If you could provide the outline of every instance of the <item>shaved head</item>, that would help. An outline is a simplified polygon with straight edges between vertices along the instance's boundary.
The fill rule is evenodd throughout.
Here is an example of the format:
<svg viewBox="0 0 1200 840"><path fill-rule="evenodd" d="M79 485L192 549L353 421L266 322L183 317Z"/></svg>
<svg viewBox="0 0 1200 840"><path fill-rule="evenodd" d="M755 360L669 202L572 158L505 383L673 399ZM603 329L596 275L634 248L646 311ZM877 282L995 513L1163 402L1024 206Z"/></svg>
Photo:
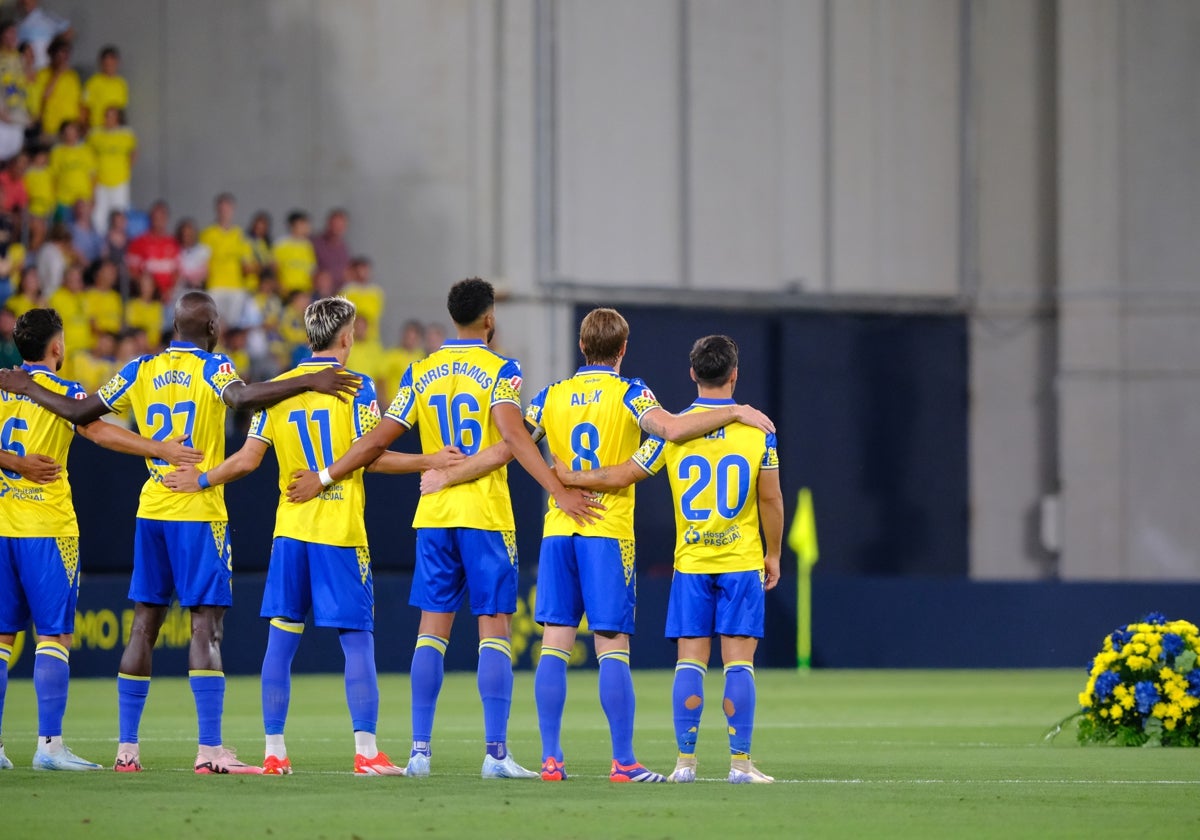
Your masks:
<svg viewBox="0 0 1200 840"><path fill-rule="evenodd" d="M175 313L175 329L180 339L196 345L210 352L215 346L218 333L218 312L214 301L208 294L198 291L190 291L182 296L176 306Z"/></svg>

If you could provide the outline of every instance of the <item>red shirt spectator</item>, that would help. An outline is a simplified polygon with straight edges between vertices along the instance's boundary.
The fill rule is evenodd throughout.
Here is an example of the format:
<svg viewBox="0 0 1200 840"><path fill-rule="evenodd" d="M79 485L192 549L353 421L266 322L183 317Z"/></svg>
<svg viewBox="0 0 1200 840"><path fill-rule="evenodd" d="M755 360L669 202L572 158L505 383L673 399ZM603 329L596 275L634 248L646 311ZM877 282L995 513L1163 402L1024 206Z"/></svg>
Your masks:
<svg viewBox="0 0 1200 840"><path fill-rule="evenodd" d="M23 179L23 175L28 161L25 153L21 152L12 158L0 172L0 211L18 214L25 212L30 200Z"/></svg>
<svg viewBox="0 0 1200 840"><path fill-rule="evenodd" d="M168 299L173 291L180 273L180 246L176 239L168 232L169 210L165 202L158 201L152 207L150 213L150 230L135 239L129 244L126 254L126 260L131 276L137 278L145 271L152 276L164 299Z"/></svg>

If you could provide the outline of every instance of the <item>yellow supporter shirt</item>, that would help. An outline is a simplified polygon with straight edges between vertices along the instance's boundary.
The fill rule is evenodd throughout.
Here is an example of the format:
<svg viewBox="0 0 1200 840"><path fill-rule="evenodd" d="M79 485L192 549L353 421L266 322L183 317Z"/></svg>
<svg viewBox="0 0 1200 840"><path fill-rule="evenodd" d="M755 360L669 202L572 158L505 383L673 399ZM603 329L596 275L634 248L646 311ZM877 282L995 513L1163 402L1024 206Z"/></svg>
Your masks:
<svg viewBox="0 0 1200 840"><path fill-rule="evenodd" d="M19 286L21 271L24 266L27 253L26 247L21 242L14 242L9 245L6 255L11 267L9 277L13 289L17 289Z"/></svg>
<svg viewBox="0 0 1200 840"><path fill-rule="evenodd" d="M0 479L0 537L33 537L50 538L79 537L66 464L69 447L75 432L72 425L23 396L0 392L0 447L17 455L42 454L64 466L59 478L50 484L40 485L5 470ZM23 369L30 372L33 381L50 391L83 400L87 393L77 384L58 377L45 366L24 364ZM63 551L64 562L78 561L78 553ZM68 575L74 576L76 568L68 568Z"/></svg>
<svg viewBox="0 0 1200 840"><path fill-rule="evenodd" d="M408 428L418 423L423 453L431 454L450 444L469 456L503 439L491 416L492 406L508 402L520 408L521 373L518 361L495 354L482 341L453 339L423 360L408 367L385 417ZM412 527L454 528L460 527L507 532L515 530L505 467L473 480L420 497Z"/></svg>
<svg viewBox="0 0 1200 840"><path fill-rule="evenodd" d="M367 538L364 520L365 494L361 469L343 478L312 500L299 504L289 502L286 491L295 470L323 470L348 450L352 443L379 423L379 412L374 386L369 377L362 376L362 386L352 402L344 403L336 397L310 392L285 400L254 415L248 435L273 446L278 463L280 496L274 536L333 546L367 547ZM339 364L332 357L314 357L276 378L287 379Z"/></svg>
<svg viewBox="0 0 1200 840"><path fill-rule="evenodd" d="M240 377L228 357L206 351L185 342L173 342L161 354L140 357L130 361L99 391L99 397L118 415L131 411L141 433L156 440L165 440L184 434L190 435L192 446L204 452L204 459L197 469L202 473L224 461L226 406L221 397L223 391ZM228 521L222 488L215 488L210 492L187 494L173 493L162 484L162 476L175 468L156 459L146 459L150 477L142 489L137 517L155 520L208 522Z"/></svg>
<svg viewBox="0 0 1200 840"><path fill-rule="evenodd" d="M312 276L316 266L315 252L309 239L299 239L288 236L278 239L272 249L272 256L275 263L280 286L281 295L285 296L292 291L312 291Z"/></svg>
<svg viewBox="0 0 1200 840"><path fill-rule="evenodd" d="M41 119L43 133L57 136L63 123L69 120L78 120L81 115L81 107L82 87L79 75L75 70L68 68L60 73L48 95L46 94L52 75L51 67L44 67L37 74L28 94L27 100L31 114Z"/></svg>
<svg viewBox="0 0 1200 840"><path fill-rule="evenodd" d="M96 172L96 163L95 156L91 148L82 144L71 146L59 144L52 149L50 155L50 168L54 181L55 199L59 205L70 206L80 200L91 200Z"/></svg>
<svg viewBox="0 0 1200 840"><path fill-rule="evenodd" d="M29 311L42 305L40 302L29 298L22 294L18 293L9 297L5 303L5 308L12 312L17 318Z"/></svg>
<svg viewBox="0 0 1200 840"><path fill-rule="evenodd" d="M657 437L649 437L633 458L652 475L666 466L671 485L677 530L674 567L678 572L704 574L758 570L764 569L757 496L759 471L778 469L776 436L736 422L703 436L684 443L665 443ZM687 411L701 411L734 404L733 400L700 398Z"/></svg>
<svg viewBox="0 0 1200 840"><path fill-rule="evenodd" d="M116 75L111 76L98 72L89 78L83 88L82 101L88 108L90 126L95 129L103 125L106 109L113 107L125 110L128 105L128 85L123 77Z"/></svg>
<svg viewBox="0 0 1200 840"><path fill-rule="evenodd" d="M249 243L241 229L237 227L224 228L214 224L205 228L200 234L199 241L210 248L208 289L245 290L245 283L243 265L252 259L252 251Z"/></svg>
<svg viewBox="0 0 1200 840"><path fill-rule="evenodd" d="M372 379L376 384L377 391L382 390L384 383L390 386L398 383L398 379L390 379L388 375L388 366L387 351L376 341L366 339L360 341L356 340L353 349L353 356L356 369Z"/></svg>
<svg viewBox="0 0 1200 840"><path fill-rule="evenodd" d="M114 187L130 183L132 174L132 156L137 147L136 135L127 127L119 127L111 130L100 127L91 129L86 140L88 146L94 153L96 164L96 178L99 185L107 187Z"/></svg>
<svg viewBox="0 0 1200 840"><path fill-rule="evenodd" d="M157 300L145 301L139 298L132 298L125 305L125 315L127 326L143 329L151 345L156 345L160 341L163 330L163 304Z"/></svg>
<svg viewBox="0 0 1200 840"><path fill-rule="evenodd" d="M122 299L119 292L112 290L103 291L98 289L89 289L85 294L85 306L93 326L97 330L116 334L120 332L122 321Z"/></svg>
<svg viewBox="0 0 1200 840"><path fill-rule="evenodd" d="M90 392L94 392L107 383L120 367L119 363L113 360L95 357L90 351L71 354L71 366L72 374L84 389Z"/></svg>
<svg viewBox="0 0 1200 840"><path fill-rule="evenodd" d="M94 343L87 301L87 292L74 292L62 285L51 296L46 305L58 312L63 322L63 334L67 352L71 354L90 349Z"/></svg>
<svg viewBox="0 0 1200 840"><path fill-rule="evenodd" d="M55 194L53 174L48 166L39 167L31 165L26 171L23 177L23 181L29 198L29 211L31 215L39 217L49 216L55 209Z"/></svg>
<svg viewBox="0 0 1200 840"><path fill-rule="evenodd" d="M641 417L662 406L642 380L621 378L611 366L582 366L574 376L548 386L535 396L526 412L527 423L544 428L549 449L573 470L588 470L622 463L637 453L641 440ZM602 502L606 507L603 520L587 526L579 526L550 500L544 523L544 536L569 536L574 534L629 540L633 539L634 490L632 486L603 494Z"/></svg>
<svg viewBox="0 0 1200 840"><path fill-rule="evenodd" d="M372 284L348 283L341 293L354 304L358 316L367 320L368 326L367 338L378 341L380 333L380 325L385 306L385 291L380 287Z"/></svg>

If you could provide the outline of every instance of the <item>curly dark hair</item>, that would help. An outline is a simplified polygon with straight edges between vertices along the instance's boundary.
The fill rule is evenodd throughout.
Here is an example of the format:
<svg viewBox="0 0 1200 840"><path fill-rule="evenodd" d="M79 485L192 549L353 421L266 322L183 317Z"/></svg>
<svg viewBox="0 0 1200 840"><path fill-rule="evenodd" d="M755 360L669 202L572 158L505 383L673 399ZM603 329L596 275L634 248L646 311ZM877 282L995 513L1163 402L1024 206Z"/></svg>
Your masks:
<svg viewBox="0 0 1200 840"><path fill-rule="evenodd" d="M455 323L461 326L466 326L472 324L485 314L494 306L495 294L492 284L478 277L463 279L455 284L450 289L447 300L448 312Z"/></svg>
<svg viewBox="0 0 1200 840"><path fill-rule="evenodd" d="M34 308L18 317L13 334L13 341L25 362L35 362L44 359L49 345L54 338L63 331L63 323L61 317L54 309L44 308Z"/></svg>
<svg viewBox="0 0 1200 840"><path fill-rule="evenodd" d="M738 364L738 347L732 338L724 335L710 335L696 341L689 355L689 359L697 380L702 385L710 387L718 387L727 383Z"/></svg>

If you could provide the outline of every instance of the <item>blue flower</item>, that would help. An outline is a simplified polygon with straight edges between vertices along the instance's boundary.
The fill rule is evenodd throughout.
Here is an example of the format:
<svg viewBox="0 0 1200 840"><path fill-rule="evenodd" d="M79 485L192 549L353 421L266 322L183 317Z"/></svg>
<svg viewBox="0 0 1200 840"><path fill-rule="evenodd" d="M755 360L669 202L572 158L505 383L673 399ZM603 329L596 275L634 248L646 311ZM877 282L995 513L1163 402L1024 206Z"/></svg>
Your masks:
<svg viewBox="0 0 1200 840"><path fill-rule="evenodd" d="M1162 659L1168 656L1173 657L1177 656L1183 652L1185 646L1184 641L1181 636L1175 633L1165 633L1162 637L1161 645L1162 649Z"/></svg>
<svg viewBox="0 0 1200 840"><path fill-rule="evenodd" d="M1188 685L1187 694L1194 697L1200 697L1200 669L1194 669L1188 673L1187 677Z"/></svg>
<svg viewBox="0 0 1200 840"><path fill-rule="evenodd" d="M1102 673L1096 678L1095 687L1095 693L1096 697L1099 702L1104 702L1108 700L1116 686L1122 682L1118 672L1109 670Z"/></svg>
<svg viewBox="0 0 1200 840"><path fill-rule="evenodd" d="M1167 623L1166 616L1159 612L1150 612L1145 619L1145 623L1156 625L1163 625Z"/></svg>
<svg viewBox="0 0 1200 840"><path fill-rule="evenodd" d="M1137 711L1143 715L1149 714L1160 698L1158 690L1154 682L1148 681L1139 681L1134 688L1134 694Z"/></svg>
<svg viewBox="0 0 1200 840"><path fill-rule="evenodd" d="M1122 650L1123 646L1131 641L1134 634L1126 629L1117 629L1110 634L1113 650L1118 653Z"/></svg>

